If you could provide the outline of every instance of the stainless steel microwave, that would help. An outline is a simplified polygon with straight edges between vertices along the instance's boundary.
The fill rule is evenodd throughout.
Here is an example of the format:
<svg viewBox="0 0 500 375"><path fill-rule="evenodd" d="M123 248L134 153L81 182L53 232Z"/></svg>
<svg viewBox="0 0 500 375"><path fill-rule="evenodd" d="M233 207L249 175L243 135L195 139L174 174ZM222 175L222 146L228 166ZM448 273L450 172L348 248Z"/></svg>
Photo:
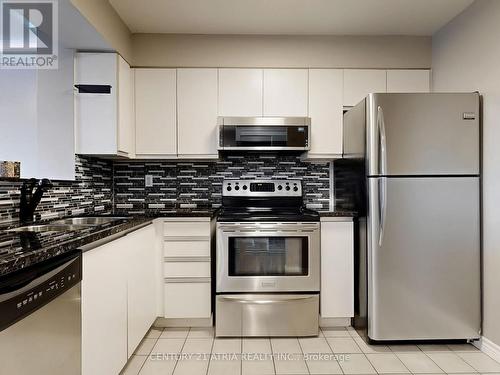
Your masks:
<svg viewBox="0 0 500 375"><path fill-rule="evenodd" d="M309 117L219 117L218 121L219 129L219 150L255 150L272 151L285 150L306 151L310 149L310 131L311 121Z"/></svg>

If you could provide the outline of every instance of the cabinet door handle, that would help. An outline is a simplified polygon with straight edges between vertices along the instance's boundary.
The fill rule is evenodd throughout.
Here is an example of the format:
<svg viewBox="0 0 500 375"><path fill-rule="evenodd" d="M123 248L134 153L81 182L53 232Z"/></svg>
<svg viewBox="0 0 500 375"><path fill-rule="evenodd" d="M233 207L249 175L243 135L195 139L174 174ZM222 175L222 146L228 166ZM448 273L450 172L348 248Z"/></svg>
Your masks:
<svg viewBox="0 0 500 375"><path fill-rule="evenodd" d="M74 86L78 91L78 93L83 94L111 94L111 85L96 85L82 84L78 84Z"/></svg>

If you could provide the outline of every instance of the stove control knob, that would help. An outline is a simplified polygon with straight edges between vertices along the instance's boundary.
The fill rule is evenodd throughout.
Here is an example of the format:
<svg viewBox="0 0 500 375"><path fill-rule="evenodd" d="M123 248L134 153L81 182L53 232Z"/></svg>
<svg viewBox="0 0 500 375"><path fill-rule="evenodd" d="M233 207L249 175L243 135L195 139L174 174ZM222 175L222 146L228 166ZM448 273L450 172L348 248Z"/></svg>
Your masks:
<svg viewBox="0 0 500 375"><path fill-rule="evenodd" d="M247 190L248 186L247 188L247 185L243 185L243 190Z"/></svg>
<svg viewBox="0 0 500 375"><path fill-rule="evenodd" d="M283 186L282 185L278 185L278 190L280 190L280 192L283 188Z"/></svg>
<svg viewBox="0 0 500 375"><path fill-rule="evenodd" d="M231 186L228 186L227 189L227 191L231 191L232 190Z"/></svg>
<svg viewBox="0 0 500 375"><path fill-rule="evenodd" d="M296 192L298 191L298 187L296 186L294 186L293 191Z"/></svg>
<svg viewBox="0 0 500 375"><path fill-rule="evenodd" d="M290 186L286 186L286 190L289 191L290 190Z"/></svg>
<svg viewBox="0 0 500 375"><path fill-rule="evenodd" d="M235 190L239 190L240 189L239 185L236 185L235 188Z"/></svg>

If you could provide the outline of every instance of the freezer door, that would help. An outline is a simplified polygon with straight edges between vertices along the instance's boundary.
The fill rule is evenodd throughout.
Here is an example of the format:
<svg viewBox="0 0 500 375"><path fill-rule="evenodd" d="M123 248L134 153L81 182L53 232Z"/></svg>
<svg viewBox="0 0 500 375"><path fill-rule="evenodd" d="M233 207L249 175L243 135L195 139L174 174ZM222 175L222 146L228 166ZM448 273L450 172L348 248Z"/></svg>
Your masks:
<svg viewBox="0 0 500 375"><path fill-rule="evenodd" d="M480 337L480 240L479 179L475 177L463 177L457 178L440 177L434 178L370 178L368 183L370 198L369 206L367 251L368 265L368 336L373 340L475 339Z"/></svg>
<svg viewBox="0 0 500 375"><path fill-rule="evenodd" d="M479 175L480 140L479 103L479 95L475 93L422 93L418 94L371 94L366 98L367 123L367 148L368 176L382 175L465 175Z"/></svg>

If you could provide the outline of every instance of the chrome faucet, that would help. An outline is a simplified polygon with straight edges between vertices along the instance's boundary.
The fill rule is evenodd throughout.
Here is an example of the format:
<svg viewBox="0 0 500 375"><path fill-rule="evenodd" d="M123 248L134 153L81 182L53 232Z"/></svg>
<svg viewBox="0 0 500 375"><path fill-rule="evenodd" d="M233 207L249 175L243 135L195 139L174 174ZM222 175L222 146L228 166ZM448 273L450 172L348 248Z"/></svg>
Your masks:
<svg viewBox="0 0 500 375"><path fill-rule="evenodd" d="M21 224L26 224L34 222L34 213L36 209L42 198L43 194L53 186L52 182L48 179L38 180L33 178L24 182L21 188L20 207L19 215ZM35 188L37 189L33 192Z"/></svg>

